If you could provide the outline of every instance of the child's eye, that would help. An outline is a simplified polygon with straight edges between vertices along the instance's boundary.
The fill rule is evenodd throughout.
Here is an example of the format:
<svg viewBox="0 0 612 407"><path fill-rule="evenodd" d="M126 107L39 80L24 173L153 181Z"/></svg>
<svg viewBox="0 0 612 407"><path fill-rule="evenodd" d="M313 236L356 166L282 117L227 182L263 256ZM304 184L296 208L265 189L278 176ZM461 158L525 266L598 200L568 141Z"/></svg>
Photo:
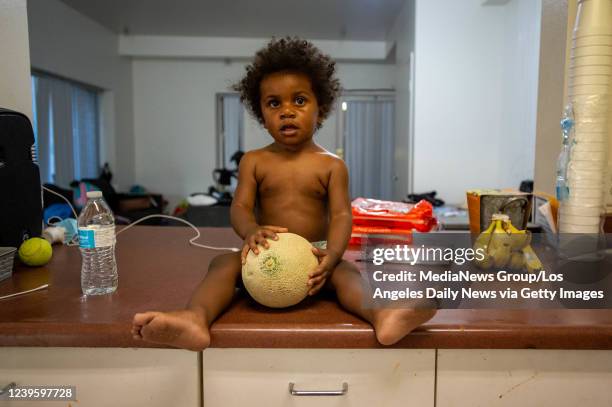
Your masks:
<svg viewBox="0 0 612 407"><path fill-rule="evenodd" d="M271 108L275 108L279 106L279 102L276 100L271 100L268 102L268 106L273 107Z"/></svg>
<svg viewBox="0 0 612 407"><path fill-rule="evenodd" d="M298 96L297 98L296 96L295 102L297 105L301 105L300 106L305 104L306 100L304 97L300 96Z"/></svg>

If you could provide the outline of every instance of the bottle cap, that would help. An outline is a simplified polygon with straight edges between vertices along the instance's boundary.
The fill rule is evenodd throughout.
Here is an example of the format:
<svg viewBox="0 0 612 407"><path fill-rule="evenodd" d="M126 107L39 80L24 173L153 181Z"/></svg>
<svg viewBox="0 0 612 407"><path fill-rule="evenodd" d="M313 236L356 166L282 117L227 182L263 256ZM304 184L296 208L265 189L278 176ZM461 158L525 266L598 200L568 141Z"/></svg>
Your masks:
<svg viewBox="0 0 612 407"><path fill-rule="evenodd" d="M88 199L97 198L102 198L103 195L101 191L87 191L86 195Z"/></svg>

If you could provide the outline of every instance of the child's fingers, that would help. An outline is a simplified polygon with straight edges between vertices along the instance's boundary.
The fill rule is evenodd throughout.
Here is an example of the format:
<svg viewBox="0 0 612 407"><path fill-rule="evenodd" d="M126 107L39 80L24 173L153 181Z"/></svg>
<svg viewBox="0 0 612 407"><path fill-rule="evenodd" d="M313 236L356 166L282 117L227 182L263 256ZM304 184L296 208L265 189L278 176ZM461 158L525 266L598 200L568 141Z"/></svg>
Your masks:
<svg viewBox="0 0 612 407"><path fill-rule="evenodd" d="M326 267L322 266L322 264L319 265L319 266L312 271L309 275L310 278L318 277L326 272Z"/></svg>
<svg viewBox="0 0 612 407"><path fill-rule="evenodd" d="M327 273L326 273L310 278L308 284L310 286L315 286L322 281L326 280L327 276Z"/></svg>
<svg viewBox="0 0 612 407"><path fill-rule="evenodd" d="M323 280L313 287L307 294L311 296L314 295L322 288L326 281L324 280Z"/></svg>
<svg viewBox="0 0 612 407"><path fill-rule="evenodd" d="M266 226L262 226L262 228L271 230L272 231L278 233L283 233L288 232L288 228L284 227L275 226L269 225L264 225Z"/></svg>
<svg viewBox="0 0 612 407"><path fill-rule="evenodd" d="M256 244L266 249L270 248L269 247L269 244L267 240L266 233L267 232L263 231L255 237Z"/></svg>
<svg viewBox="0 0 612 407"><path fill-rule="evenodd" d="M261 245L267 249L269 248L269 244L268 239L274 240L278 240L278 236L274 232L267 230L263 230L262 233L264 237L264 238Z"/></svg>
<svg viewBox="0 0 612 407"><path fill-rule="evenodd" d="M311 278L319 275L323 273L325 269L326 268L322 267L322 263L320 263L313 271L309 273L309 277L311 277Z"/></svg>
<svg viewBox="0 0 612 407"><path fill-rule="evenodd" d="M326 249L321 249L313 246L312 249L313 254L314 254L318 257L323 257L327 255L328 253Z"/></svg>
<svg viewBox="0 0 612 407"><path fill-rule="evenodd" d="M248 242L250 250L256 255L260 254L259 253L257 238L258 237L255 237Z"/></svg>
<svg viewBox="0 0 612 407"><path fill-rule="evenodd" d="M319 264L309 275L309 277L313 277L321 274L326 272L330 268L329 265L329 258L325 257L319 259Z"/></svg>
<svg viewBox="0 0 612 407"><path fill-rule="evenodd" d="M246 263L246 259L250 246L247 244L245 244L241 252L241 263L244 264Z"/></svg>
<svg viewBox="0 0 612 407"><path fill-rule="evenodd" d="M318 268L314 270L310 275L309 273L309 285L315 285L313 284L317 281L321 279L325 279L329 276L330 272L327 268L323 267L324 268ZM314 283L310 284L311 281L314 281Z"/></svg>

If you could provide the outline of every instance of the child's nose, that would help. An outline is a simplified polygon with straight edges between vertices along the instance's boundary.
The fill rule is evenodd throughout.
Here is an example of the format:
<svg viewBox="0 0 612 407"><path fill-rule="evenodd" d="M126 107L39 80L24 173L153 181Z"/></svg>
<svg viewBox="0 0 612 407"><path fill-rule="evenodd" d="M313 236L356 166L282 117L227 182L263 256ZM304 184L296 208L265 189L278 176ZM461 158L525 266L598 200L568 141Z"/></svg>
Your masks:
<svg viewBox="0 0 612 407"><path fill-rule="evenodd" d="M295 112L292 108L288 107L285 107L281 112L281 119L290 118L294 118L295 116Z"/></svg>

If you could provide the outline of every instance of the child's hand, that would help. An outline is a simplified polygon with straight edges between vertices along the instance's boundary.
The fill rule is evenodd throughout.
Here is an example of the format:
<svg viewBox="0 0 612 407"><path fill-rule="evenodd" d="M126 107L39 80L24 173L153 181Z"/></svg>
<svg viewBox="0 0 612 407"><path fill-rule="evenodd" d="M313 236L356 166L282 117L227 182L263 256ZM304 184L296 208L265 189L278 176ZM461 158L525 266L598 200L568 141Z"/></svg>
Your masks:
<svg viewBox="0 0 612 407"><path fill-rule="evenodd" d="M268 225L266 226L260 226L249 232L245 238L241 256L242 265L246 263L246 258L249 250L252 250L255 255L259 254L258 244L266 249L270 247L267 239L279 240L276 233L281 233L288 232L288 229L284 227L272 226Z"/></svg>
<svg viewBox="0 0 612 407"><path fill-rule="evenodd" d="M326 281L331 275L340 258L341 257L325 249L320 249L313 246L312 251L318 258L319 265L309 276L308 285L312 287L307 294L314 295L322 288Z"/></svg>

